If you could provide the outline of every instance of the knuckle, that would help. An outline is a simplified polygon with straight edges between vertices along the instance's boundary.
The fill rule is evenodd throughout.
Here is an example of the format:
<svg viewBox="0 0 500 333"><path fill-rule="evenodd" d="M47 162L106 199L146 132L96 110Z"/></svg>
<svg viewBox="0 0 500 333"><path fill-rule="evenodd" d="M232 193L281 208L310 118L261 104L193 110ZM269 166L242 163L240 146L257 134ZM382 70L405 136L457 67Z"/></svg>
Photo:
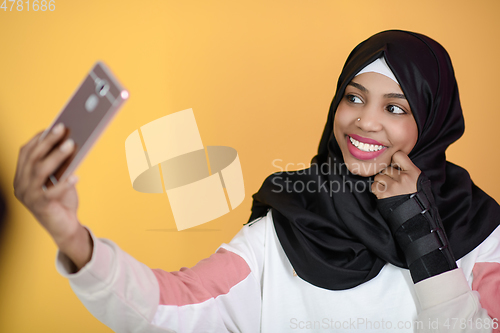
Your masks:
<svg viewBox="0 0 500 333"><path fill-rule="evenodd" d="M41 198L45 201L49 201L51 196L51 188L45 191L41 190L40 192L41 194Z"/></svg>
<svg viewBox="0 0 500 333"><path fill-rule="evenodd" d="M412 182L413 177L410 175L406 173L403 173L401 176L402 183L403 182L407 183L408 182Z"/></svg>
<svg viewBox="0 0 500 333"><path fill-rule="evenodd" d="M50 201L50 198L48 193L44 191L42 191L40 198L41 202L46 202Z"/></svg>
<svg viewBox="0 0 500 333"><path fill-rule="evenodd" d="M19 150L18 156L21 157L26 156L28 153L28 148L25 144L25 146L21 147Z"/></svg>
<svg viewBox="0 0 500 333"><path fill-rule="evenodd" d="M38 158L37 149L32 149L34 150L28 151L26 153L26 159L25 164L33 164Z"/></svg>
<svg viewBox="0 0 500 333"><path fill-rule="evenodd" d="M16 195L16 198L22 203L27 206L28 206L27 197L25 192L18 191Z"/></svg>
<svg viewBox="0 0 500 333"><path fill-rule="evenodd" d="M34 168L33 169L33 174L34 178L38 179L39 178L44 177L48 174L47 167L43 164L36 164Z"/></svg>
<svg viewBox="0 0 500 333"><path fill-rule="evenodd" d="M22 202L24 197L25 190L21 189L19 184L16 181L14 184L14 195L18 200Z"/></svg>

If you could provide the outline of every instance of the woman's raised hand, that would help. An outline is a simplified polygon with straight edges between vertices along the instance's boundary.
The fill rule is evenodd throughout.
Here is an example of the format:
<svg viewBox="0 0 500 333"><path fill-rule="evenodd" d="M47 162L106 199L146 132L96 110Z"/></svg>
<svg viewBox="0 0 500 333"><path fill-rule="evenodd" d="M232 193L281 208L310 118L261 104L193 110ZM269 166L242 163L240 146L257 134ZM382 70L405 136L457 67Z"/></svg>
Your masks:
<svg viewBox="0 0 500 333"><path fill-rule="evenodd" d="M417 192L417 181L421 171L418 167L416 167L407 155L401 151L397 151L392 157L391 165L375 176L371 187L372 191L377 197L379 199L400 195L413 193Z"/></svg>
<svg viewBox="0 0 500 333"><path fill-rule="evenodd" d="M39 141L42 132L38 133L24 146L20 150L14 181L14 190L16 198L23 203L52 237L61 251L67 255L75 263L77 270L90 260L92 252L92 241L87 231L79 222L77 218L78 198L75 186L77 179L74 175L52 187L43 190L42 186L48 178L72 153L74 149L74 143L70 139L61 143L65 132L63 124L58 124L46 137ZM56 149L51 149L57 145Z"/></svg>

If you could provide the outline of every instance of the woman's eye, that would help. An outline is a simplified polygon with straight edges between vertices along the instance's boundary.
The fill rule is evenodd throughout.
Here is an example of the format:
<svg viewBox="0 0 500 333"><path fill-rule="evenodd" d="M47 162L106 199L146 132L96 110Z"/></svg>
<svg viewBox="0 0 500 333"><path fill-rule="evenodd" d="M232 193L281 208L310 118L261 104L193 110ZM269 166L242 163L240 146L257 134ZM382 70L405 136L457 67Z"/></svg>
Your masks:
<svg viewBox="0 0 500 333"><path fill-rule="evenodd" d="M395 105L389 105L387 108L388 111L394 114L405 114L406 112L401 108Z"/></svg>
<svg viewBox="0 0 500 333"><path fill-rule="evenodd" d="M346 99L351 103L358 104L362 103L362 100L358 97L354 95L346 95Z"/></svg>

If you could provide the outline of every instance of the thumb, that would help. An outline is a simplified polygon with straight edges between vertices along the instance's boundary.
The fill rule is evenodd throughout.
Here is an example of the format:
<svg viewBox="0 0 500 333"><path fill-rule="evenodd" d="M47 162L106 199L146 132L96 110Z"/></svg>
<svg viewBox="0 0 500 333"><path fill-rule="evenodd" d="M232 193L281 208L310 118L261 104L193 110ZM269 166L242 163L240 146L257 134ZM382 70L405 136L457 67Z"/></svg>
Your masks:
<svg viewBox="0 0 500 333"><path fill-rule="evenodd" d="M60 182L54 186L51 187L45 191L45 196L49 199L54 199L59 197L71 187L75 185L78 181L79 180L77 176L73 174L67 178L67 179L62 182Z"/></svg>

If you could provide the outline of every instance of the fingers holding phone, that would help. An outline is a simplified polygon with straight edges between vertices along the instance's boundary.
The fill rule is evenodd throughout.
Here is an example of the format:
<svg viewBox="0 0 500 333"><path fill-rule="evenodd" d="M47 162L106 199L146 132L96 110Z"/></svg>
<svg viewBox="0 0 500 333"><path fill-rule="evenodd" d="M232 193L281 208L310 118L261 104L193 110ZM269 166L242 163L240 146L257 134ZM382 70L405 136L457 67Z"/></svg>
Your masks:
<svg viewBox="0 0 500 333"><path fill-rule="evenodd" d="M74 144L69 140L62 142L65 134L65 129L62 125L56 127L41 140L42 132L35 135L20 151L14 181L15 196L20 200L53 237L56 243L71 234L79 224L76 215L78 204L78 199L75 186L76 177L70 177L54 186L44 190L42 186L50 175L71 155L74 149Z"/></svg>
<svg viewBox="0 0 500 333"><path fill-rule="evenodd" d="M76 180L73 173L93 145L128 97L128 93L104 63L97 61L73 95L45 132L36 134L20 151L14 182L15 195L48 231L62 252L70 258L78 269L90 260L93 246L89 232L79 223L77 217L78 198L75 186Z"/></svg>

